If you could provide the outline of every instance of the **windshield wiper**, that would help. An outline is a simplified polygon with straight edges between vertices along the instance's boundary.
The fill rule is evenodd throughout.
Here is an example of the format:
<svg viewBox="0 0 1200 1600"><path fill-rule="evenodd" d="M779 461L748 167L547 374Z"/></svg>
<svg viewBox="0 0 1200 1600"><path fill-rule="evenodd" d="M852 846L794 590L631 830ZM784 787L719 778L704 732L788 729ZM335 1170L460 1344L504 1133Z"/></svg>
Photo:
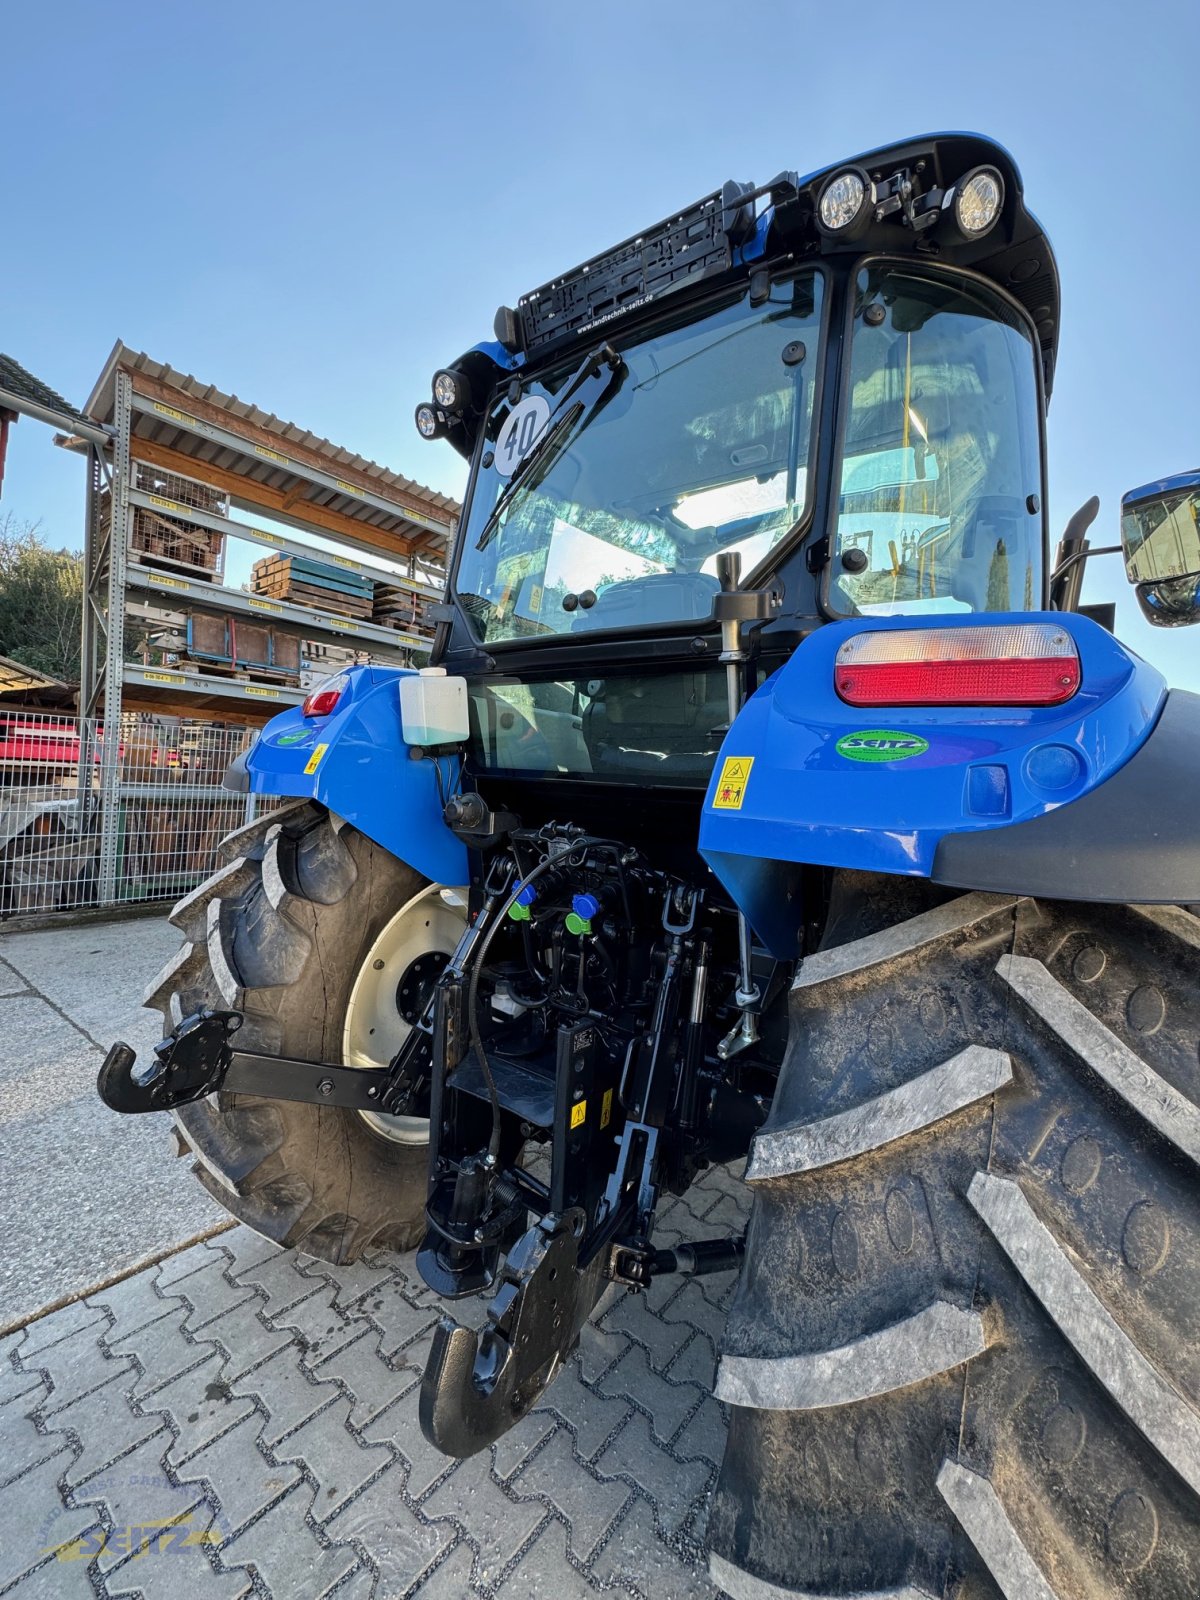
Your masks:
<svg viewBox="0 0 1200 1600"><path fill-rule="evenodd" d="M499 527L503 514L520 490L532 488L542 481L569 438L573 437L579 425L589 420L616 391L628 370L622 357L610 344L604 343L588 354L565 386L539 438L519 464L498 498L480 533L475 548L480 551L484 550ZM584 385L598 378L599 382L592 394L577 399Z"/></svg>
<svg viewBox="0 0 1200 1600"><path fill-rule="evenodd" d="M536 487L545 475L545 470L534 479L533 470L538 463L544 462L547 472L558 454L557 445L574 432L574 427L584 408L583 403L577 401L553 421L548 422L537 442L523 459L499 497L479 536L475 549L483 551L497 530L504 512L520 489Z"/></svg>

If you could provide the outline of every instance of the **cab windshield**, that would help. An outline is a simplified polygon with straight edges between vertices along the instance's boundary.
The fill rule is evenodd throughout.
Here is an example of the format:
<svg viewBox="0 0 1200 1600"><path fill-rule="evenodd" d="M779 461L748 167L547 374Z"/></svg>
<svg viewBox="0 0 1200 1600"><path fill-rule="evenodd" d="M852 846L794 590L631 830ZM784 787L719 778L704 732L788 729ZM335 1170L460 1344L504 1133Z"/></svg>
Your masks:
<svg viewBox="0 0 1200 1600"><path fill-rule="evenodd" d="M858 274L830 590L831 609L850 615L1029 610L1043 604L1042 472L1035 344L1022 318L1003 298L970 280L939 276L909 267L876 265Z"/></svg>
<svg viewBox="0 0 1200 1600"><path fill-rule="evenodd" d="M752 306L746 293L696 321L660 330L641 341L617 345L624 364L589 390L578 386L580 357L505 391L490 411L457 571L456 591L480 639L486 642L708 620L717 588L717 555L737 550L747 574L802 520L808 502L816 375L820 368L822 277L810 269L773 285L769 299Z"/></svg>

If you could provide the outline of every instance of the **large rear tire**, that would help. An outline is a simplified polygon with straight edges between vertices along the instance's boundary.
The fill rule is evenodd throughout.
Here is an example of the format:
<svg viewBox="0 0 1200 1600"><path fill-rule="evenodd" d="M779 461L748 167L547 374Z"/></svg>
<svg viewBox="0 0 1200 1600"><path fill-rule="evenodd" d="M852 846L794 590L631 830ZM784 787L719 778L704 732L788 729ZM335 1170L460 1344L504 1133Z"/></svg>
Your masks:
<svg viewBox="0 0 1200 1600"><path fill-rule="evenodd" d="M237 1009L246 1016L238 1041L248 1050L365 1067L385 1067L407 1031L396 997L416 947L448 954L462 925L462 912L448 907L426 880L357 831L315 804L296 802L230 835L220 849L228 862L174 908L170 918L186 939L179 953L150 984L144 1003L161 1011L168 1028L202 1005ZM269 1238L339 1264L352 1262L369 1246L411 1247L422 1237L427 1180L428 1126L413 1119L387 1119L338 1108L223 1093L179 1109L176 1124L202 1184L232 1214ZM407 910L401 937L394 937L400 911Z"/></svg>
<svg viewBox="0 0 1200 1600"><path fill-rule="evenodd" d="M791 997L791 1041L769 1119L757 1138L747 1173L755 1196L744 1269L728 1325L716 1392L733 1406L730 1436L709 1525L713 1578L737 1600L801 1595L989 1600L1180 1600L1200 1594L1200 1060L1200 921L1185 909L1078 906L971 893L909 914L892 887L843 876L829 946L803 964Z"/></svg>

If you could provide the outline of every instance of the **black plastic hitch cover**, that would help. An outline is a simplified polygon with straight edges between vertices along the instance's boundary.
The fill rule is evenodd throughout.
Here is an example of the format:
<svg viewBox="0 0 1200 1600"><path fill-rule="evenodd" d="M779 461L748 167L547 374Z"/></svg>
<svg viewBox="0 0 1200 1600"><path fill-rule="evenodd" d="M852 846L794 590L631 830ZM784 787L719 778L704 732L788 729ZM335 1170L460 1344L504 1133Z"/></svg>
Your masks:
<svg viewBox="0 0 1200 1600"><path fill-rule="evenodd" d="M603 1285L606 1253L600 1250L583 1270L579 1266L579 1246L587 1221L581 1207L546 1216L527 1231L509 1253L483 1329L477 1333L444 1316L436 1329L420 1392L419 1415L424 1436L445 1455L463 1458L474 1455L501 1437L538 1399L570 1353Z"/></svg>

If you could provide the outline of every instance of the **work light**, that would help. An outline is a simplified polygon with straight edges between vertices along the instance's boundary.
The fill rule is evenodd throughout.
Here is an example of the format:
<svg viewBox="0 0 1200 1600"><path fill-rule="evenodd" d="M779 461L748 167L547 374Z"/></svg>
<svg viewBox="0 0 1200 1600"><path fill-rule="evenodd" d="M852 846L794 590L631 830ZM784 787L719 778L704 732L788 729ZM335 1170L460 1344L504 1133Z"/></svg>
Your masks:
<svg viewBox="0 0 1200 1600"><path fill-rule="evenodd" d="M432 387L434 402L446 413L461 413L469 403L470 395L469 385L465 376L461 372L450 369L442 369L435 374Z"/></svg>
<svg viewBox="0 0 1200 1600"><path fill-rule="evenodd" d="M1000 173L991 167L980 167L971 172L957 185L953 202L954 218L961 233L968 239L980 238L989 231L999 217L1004 197L1004 186Z"/></svg>
<svg viewBox="0 0 1200 1600"><path fill-rule="evenodd" d="M415 412L415 420L418 431L423 439L431 441L443 436L445 431L443 424L438 412L431 403L425 402L417 406Z"/></svg>
<svg viewBox="0 0 1200 1600"><path fill-rule="evenodd" d="M823 231L845 238L852 238L869 219L871 198L866 177L858 169L847 169L831 177L821 192L818 204L818 219Z"/></svg>

